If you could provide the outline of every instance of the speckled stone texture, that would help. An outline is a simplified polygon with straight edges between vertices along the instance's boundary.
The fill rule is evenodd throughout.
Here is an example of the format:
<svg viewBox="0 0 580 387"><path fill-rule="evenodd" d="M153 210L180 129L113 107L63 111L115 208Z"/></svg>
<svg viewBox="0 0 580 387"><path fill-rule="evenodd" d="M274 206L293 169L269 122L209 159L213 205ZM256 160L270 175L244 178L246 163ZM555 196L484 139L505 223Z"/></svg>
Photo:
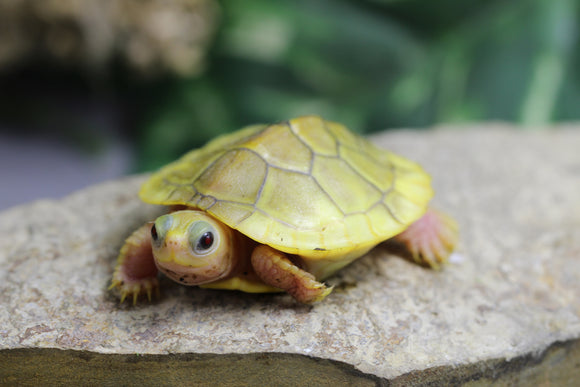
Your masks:
<svg viewBox="0 0 580 387"><path fill-rule="evenodd" d="M580 377L579 345L580 331L580 127L568 126L530 133L500 125L463 128L442 128L431 131L395 131L372 137L376 143L422 163L434 177L435 206L456 216L461 228L461 243L449 266L439 273L423 268L392 255L381 245L328 281L337 288L324 302L311 306L298 305L285 294L257 295L184 287L162 278L162 296L151 304L121 305L107 290L118 248L136 226L160 213L161 209L140 203L136 195L142 176L91 187L58 201L39 201L0 213L0 357L17 365L0 367L0 383L17 380L28 372L18 356L45 364L65 353L56 349L80 351L84 368L99 356L141 355L150 364L161 364L182 354L191 372L196 359L222 359L214 354L258 356L258 361L245 362L242 371L251 374L261 364L283 364L298 370L295 361L332 361L315 372L337 375L328 364L346 364L346 373L373 384L378 381L440 381L452 373L457 381L497 379L507 364L521 366L510 375L524 375L544 360L569 362L574 377ZM117 368L121 375L139 360L132 359ZM540 381L549 377L540 371ZM74 362L65 363L74 370Z"/></svg>

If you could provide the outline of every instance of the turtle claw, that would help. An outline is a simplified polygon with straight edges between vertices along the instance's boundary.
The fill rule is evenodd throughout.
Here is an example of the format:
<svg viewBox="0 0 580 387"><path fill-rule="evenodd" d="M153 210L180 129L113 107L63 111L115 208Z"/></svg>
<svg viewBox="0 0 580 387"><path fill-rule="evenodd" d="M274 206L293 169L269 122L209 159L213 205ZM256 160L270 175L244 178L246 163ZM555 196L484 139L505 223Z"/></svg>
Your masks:
<svg viewBox="0 0 580 387"><path fill-rule="evenodd" d="M131 298L135 306L139 297L144 294L151 303L153 292L159 295L159 282L157 278L157 269L155 265L151 249L150 234L150 224L145 224L134 232L126 241L120 251L117 261L117 263L109 290L116 289L120 296L120 302L123 303L127 298Z"/></svg>
<svg viewBox="0 0 580 387"><path fill-rule="evenodd" d="M441 265L447 262L450 256L458 242L458 226L455 220L445 214L430 208L421 218L412 224L404 231L400 234L394 237L394 241L399 243L406 247L415 262L421 265L430 267L437 270L440 269Z"/></svg>
<svg viewBox="0 0 580 387"><path fill-rule="evenodd" d="M149 302L152 302L154 291L157 297L160 297L159 286L159 282L157 278L149 278L137 280L125 279L121 279L121 274L116 271L111 284L108 289L109 290L115 289L119 295L120 303L124 303L125 299L132 299L134 305L136 305L140 296L146 296Z"/></svg>

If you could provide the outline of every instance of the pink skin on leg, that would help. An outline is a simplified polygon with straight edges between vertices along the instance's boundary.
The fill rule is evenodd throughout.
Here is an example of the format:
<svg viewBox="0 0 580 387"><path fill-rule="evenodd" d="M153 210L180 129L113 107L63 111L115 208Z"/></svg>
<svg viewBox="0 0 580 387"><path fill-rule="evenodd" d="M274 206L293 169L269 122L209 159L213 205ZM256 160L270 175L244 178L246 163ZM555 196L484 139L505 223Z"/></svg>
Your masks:
<svg viewBox="0 0 580 387"><path fill-rule="evenodd" d="M297 300L303 303L311 303L323 300L332 290L332 287L328 288L322 283L316 280L312 274L301 269L289 260L285 254L266 245L259 245L254 250L251 257L252 266L255 272L262 281L271 286L284 290Z"/></svg>
<svg viewBox="0 0 580 387"><path fill-rule="evenodd" d="M152 292L158 290L157 268L154 259L151 246L151 223L147 223L135 231L125 242L120 252L110 288L117 288L121 294L121 303L128 297L132 297L135 304L139 295L144 294L151 300Z"/></svg>
<svg viewBox="0 0 580 387"><path fill-rule="evenodd" d="M394 237L393 240L405 246L411 254L413 258L417 263L438 269L442 263L446 262L457 244L458 238L458 227L456 222L448 216L436 210L429 209L421 218L412 224L404 231L400 234Z"/></svg>

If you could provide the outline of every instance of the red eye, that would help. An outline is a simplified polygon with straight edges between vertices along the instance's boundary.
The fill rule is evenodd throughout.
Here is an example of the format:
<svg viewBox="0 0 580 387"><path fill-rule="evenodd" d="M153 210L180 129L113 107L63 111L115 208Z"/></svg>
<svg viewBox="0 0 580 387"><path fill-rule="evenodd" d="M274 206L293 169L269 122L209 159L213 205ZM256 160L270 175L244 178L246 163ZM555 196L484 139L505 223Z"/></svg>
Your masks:
<svg viewBox="0 0 580 387"><path fill-rule="evenodd" d="M211 254L219 242L219 235L216 230L212 225L205 221L199 220L201 221L196 221L191 224L188 231L191 249L194 254L203 255Z"/></svg>
<svg viewBox="0 0 580 387"><path fill-rule="evenodd" d="M199 239L196 248L201 251L209 249L212 245L214 241L214 238L213 233L208 231L203 234Z"/></svg>

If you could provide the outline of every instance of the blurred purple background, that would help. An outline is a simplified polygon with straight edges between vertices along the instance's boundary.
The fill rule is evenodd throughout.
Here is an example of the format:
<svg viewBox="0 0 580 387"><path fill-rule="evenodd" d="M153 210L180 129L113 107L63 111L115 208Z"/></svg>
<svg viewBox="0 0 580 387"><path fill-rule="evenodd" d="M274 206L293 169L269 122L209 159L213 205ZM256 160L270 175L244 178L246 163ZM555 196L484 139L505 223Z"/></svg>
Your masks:
<svg viewBox="0 0 580 387"><path fill-rule="evenodd" d="M9 207L28 202L40 198L59 198L81 188L110 179L120 177L129 171L131 160L130 148L119 141L112 142L100 152L96 154L88 154L71 145L57 139L45 138L34 136L18 136L5 134L8 131L0 131L0 174L2 182L0 184L0 211ZM17 132L12 128L11 133Z"/></svg>

